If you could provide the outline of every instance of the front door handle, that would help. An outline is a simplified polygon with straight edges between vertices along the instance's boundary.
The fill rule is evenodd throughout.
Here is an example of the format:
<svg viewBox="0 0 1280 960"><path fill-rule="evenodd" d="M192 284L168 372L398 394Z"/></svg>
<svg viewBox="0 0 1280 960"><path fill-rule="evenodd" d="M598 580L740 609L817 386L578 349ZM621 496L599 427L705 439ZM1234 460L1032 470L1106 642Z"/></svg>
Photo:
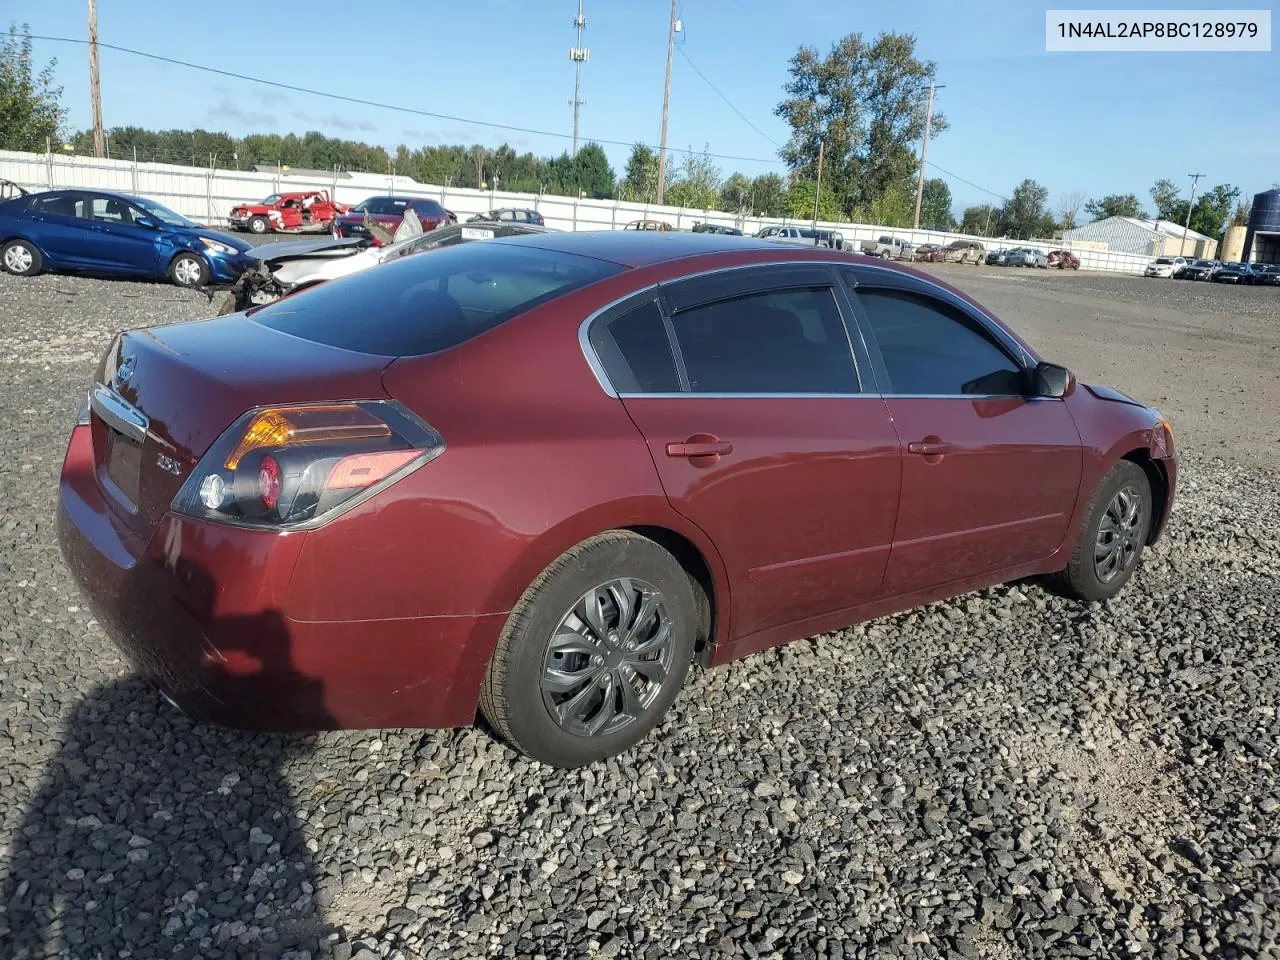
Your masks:
<svg viewBox="0 0 1280 960"><path fill-rule="evenodd" d="M712 434L699 433L691 436L682 442L671 442L666 445L666 453L668 457L689 459L693 466L709 466L715 463L719 457L733 453L732 442L724 441Z"/></svg>
<svg viewBox="0 0 1280 960"><path fill-rule="evenodd" d="M954 445L939 438L931 435L920 441L909 442L907 448L909 453L923 456L927 458L939 458L954 451Z"/></svg>

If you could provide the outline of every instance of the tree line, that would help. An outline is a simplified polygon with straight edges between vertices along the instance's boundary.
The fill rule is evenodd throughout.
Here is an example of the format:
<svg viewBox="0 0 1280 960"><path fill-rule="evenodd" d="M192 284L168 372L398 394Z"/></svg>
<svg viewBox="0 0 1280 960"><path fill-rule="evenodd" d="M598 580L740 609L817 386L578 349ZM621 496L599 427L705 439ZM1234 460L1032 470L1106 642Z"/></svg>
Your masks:
<svg viewBox="0 0 1280 960"><path fill-rule="evenodd" d="M912 35L886 32L869 41L854 32L835 42L827 53L802 45L789 61L784 96L773 112L787 123L791 134L779 150L787 174L723 174L707 148L672 151L668 159L665 204L744 215L859 222L904 229L914 223L919 165L916 148L925 136L925 106L936 63L918 58ZM503 144L495 148L479 145L386 146L327 136L322 132L254 134L238 138L224 132L203 130L151 130L129 125L107 130L108 153L114 157L244 169L257 165L396 174L429 184L657 203L659 157L651 146L635 144L620 175L615 173L602 146L589 142L574 155L540 156ZM951 191L944 178L926 178L920 197L920 227L1018 239L1047 238L1078 225L1083 215L1095 220L1111 216L1148 217L1135 194L1116 194L1086 201L1082 193L1065 194L1051 211L1048 189L1025 178L999 203L968 206L956 220ZM81 154L94 152L91 130L63 135L66 113L54 75L55 60L36 70L29 30L12 26L0 39L0 149L38 151L55 142ZM1239 188L1221 183L1197 197L1190 228L1219 239L1227 222L1245 222ZM1183 223L1189 206L1174 182L1162 178L1150 190L1154 217ZM946 133L950 125L943 112L932 113L928 138Z"/></svg>

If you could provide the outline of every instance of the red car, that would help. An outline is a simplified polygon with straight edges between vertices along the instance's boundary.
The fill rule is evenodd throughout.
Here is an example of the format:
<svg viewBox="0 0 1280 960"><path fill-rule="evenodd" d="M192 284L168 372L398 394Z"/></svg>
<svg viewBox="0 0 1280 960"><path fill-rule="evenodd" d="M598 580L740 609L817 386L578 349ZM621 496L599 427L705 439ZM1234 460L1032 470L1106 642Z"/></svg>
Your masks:
<svg viewBox="0 0 1280 960"><path fill-rule="evenodd" d="M137 667L195 718L261 730L470 725L478 707L505 738L540 761L571 767L615 754L642 739L676 698L691 662L717 665L780 644L1000 582L1041 574L1082 600L1105 600L1120 591L1170 516L1177 474L1171 427L1160 414L1111 389L1079 384L957 289L910 269L849 254L711 234L623 232L538 235L461 245L383 265L241 314L126 333L109 348L65 454L57 523L64 557L101 623Z"/></svg>
<svg viewBox="0 0 1280 960"><path fill-rule="evenodd" d="M235 230L245 230L257 234L272 232L302 233L307 232L325 232L337 216L347 211L348 207L333 201L327 191L311 191L270 195L259 203L237 205L229 214L229 224Z"/></svg>
<svg viewBox="0 0 1280 960"><path fill-rule="evenodd" d="M1052 268L1067 269L1067 268L1079 270L1081 262L1078 257L1069 251L1063 250L1052 250L1047 255L1047 265Z"/></svg>
<svg viewBox="0 0 1280 960"><path fill-rule="evenodd" d="M942 245L936 244L925 244L915 248L913 260L916 262L945 262L946 251Z"/></svg>
<svg viewBox="0 0 1280 960"><path fill-rule="evenodd" d="M365 218L380 224L393 233L399 225L407 209L413 209L421 222L425 232L447 223L456 222L456 218L438 202L432 199L412 197L376 196L362 201L334 220L332 230L333 236L337 238L349 237L368 238L377 243L377 237L370 237L365 226Z"/></svg>

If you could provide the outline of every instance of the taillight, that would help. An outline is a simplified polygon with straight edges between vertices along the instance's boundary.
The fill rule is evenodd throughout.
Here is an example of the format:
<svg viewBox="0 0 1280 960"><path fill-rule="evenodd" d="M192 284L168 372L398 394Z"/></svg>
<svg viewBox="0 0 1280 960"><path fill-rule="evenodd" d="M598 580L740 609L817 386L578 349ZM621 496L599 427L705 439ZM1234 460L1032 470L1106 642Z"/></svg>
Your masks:
<svg viewBox="0 0 1280 960"><path fill-rule="evenodd" d="M336 403L316 403L256 408L241 416L209 449L173 501L172 508L182 514L215 521L272 528L313 527L352 507L442 453L445 445L439 434L394 401L357 401Z"/></svg>

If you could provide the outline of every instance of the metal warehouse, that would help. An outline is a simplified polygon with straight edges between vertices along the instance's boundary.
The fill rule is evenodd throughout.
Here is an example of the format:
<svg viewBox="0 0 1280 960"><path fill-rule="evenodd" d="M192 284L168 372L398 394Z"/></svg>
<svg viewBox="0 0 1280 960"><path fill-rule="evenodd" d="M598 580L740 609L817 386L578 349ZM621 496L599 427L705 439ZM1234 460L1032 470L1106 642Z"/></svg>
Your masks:
<svg viewBox="0 0 1280 960"><path fill-rule="evenodd" d="M1063 241L1085 241L1093 243L1105 243L1110 251L1150 256L1190 256L1211 259L1215 256L1217 248L1216 240L1167 220L1149 220L1129 217L1113 216L1089 223L1082 227L1063 232Z"/></svg>

